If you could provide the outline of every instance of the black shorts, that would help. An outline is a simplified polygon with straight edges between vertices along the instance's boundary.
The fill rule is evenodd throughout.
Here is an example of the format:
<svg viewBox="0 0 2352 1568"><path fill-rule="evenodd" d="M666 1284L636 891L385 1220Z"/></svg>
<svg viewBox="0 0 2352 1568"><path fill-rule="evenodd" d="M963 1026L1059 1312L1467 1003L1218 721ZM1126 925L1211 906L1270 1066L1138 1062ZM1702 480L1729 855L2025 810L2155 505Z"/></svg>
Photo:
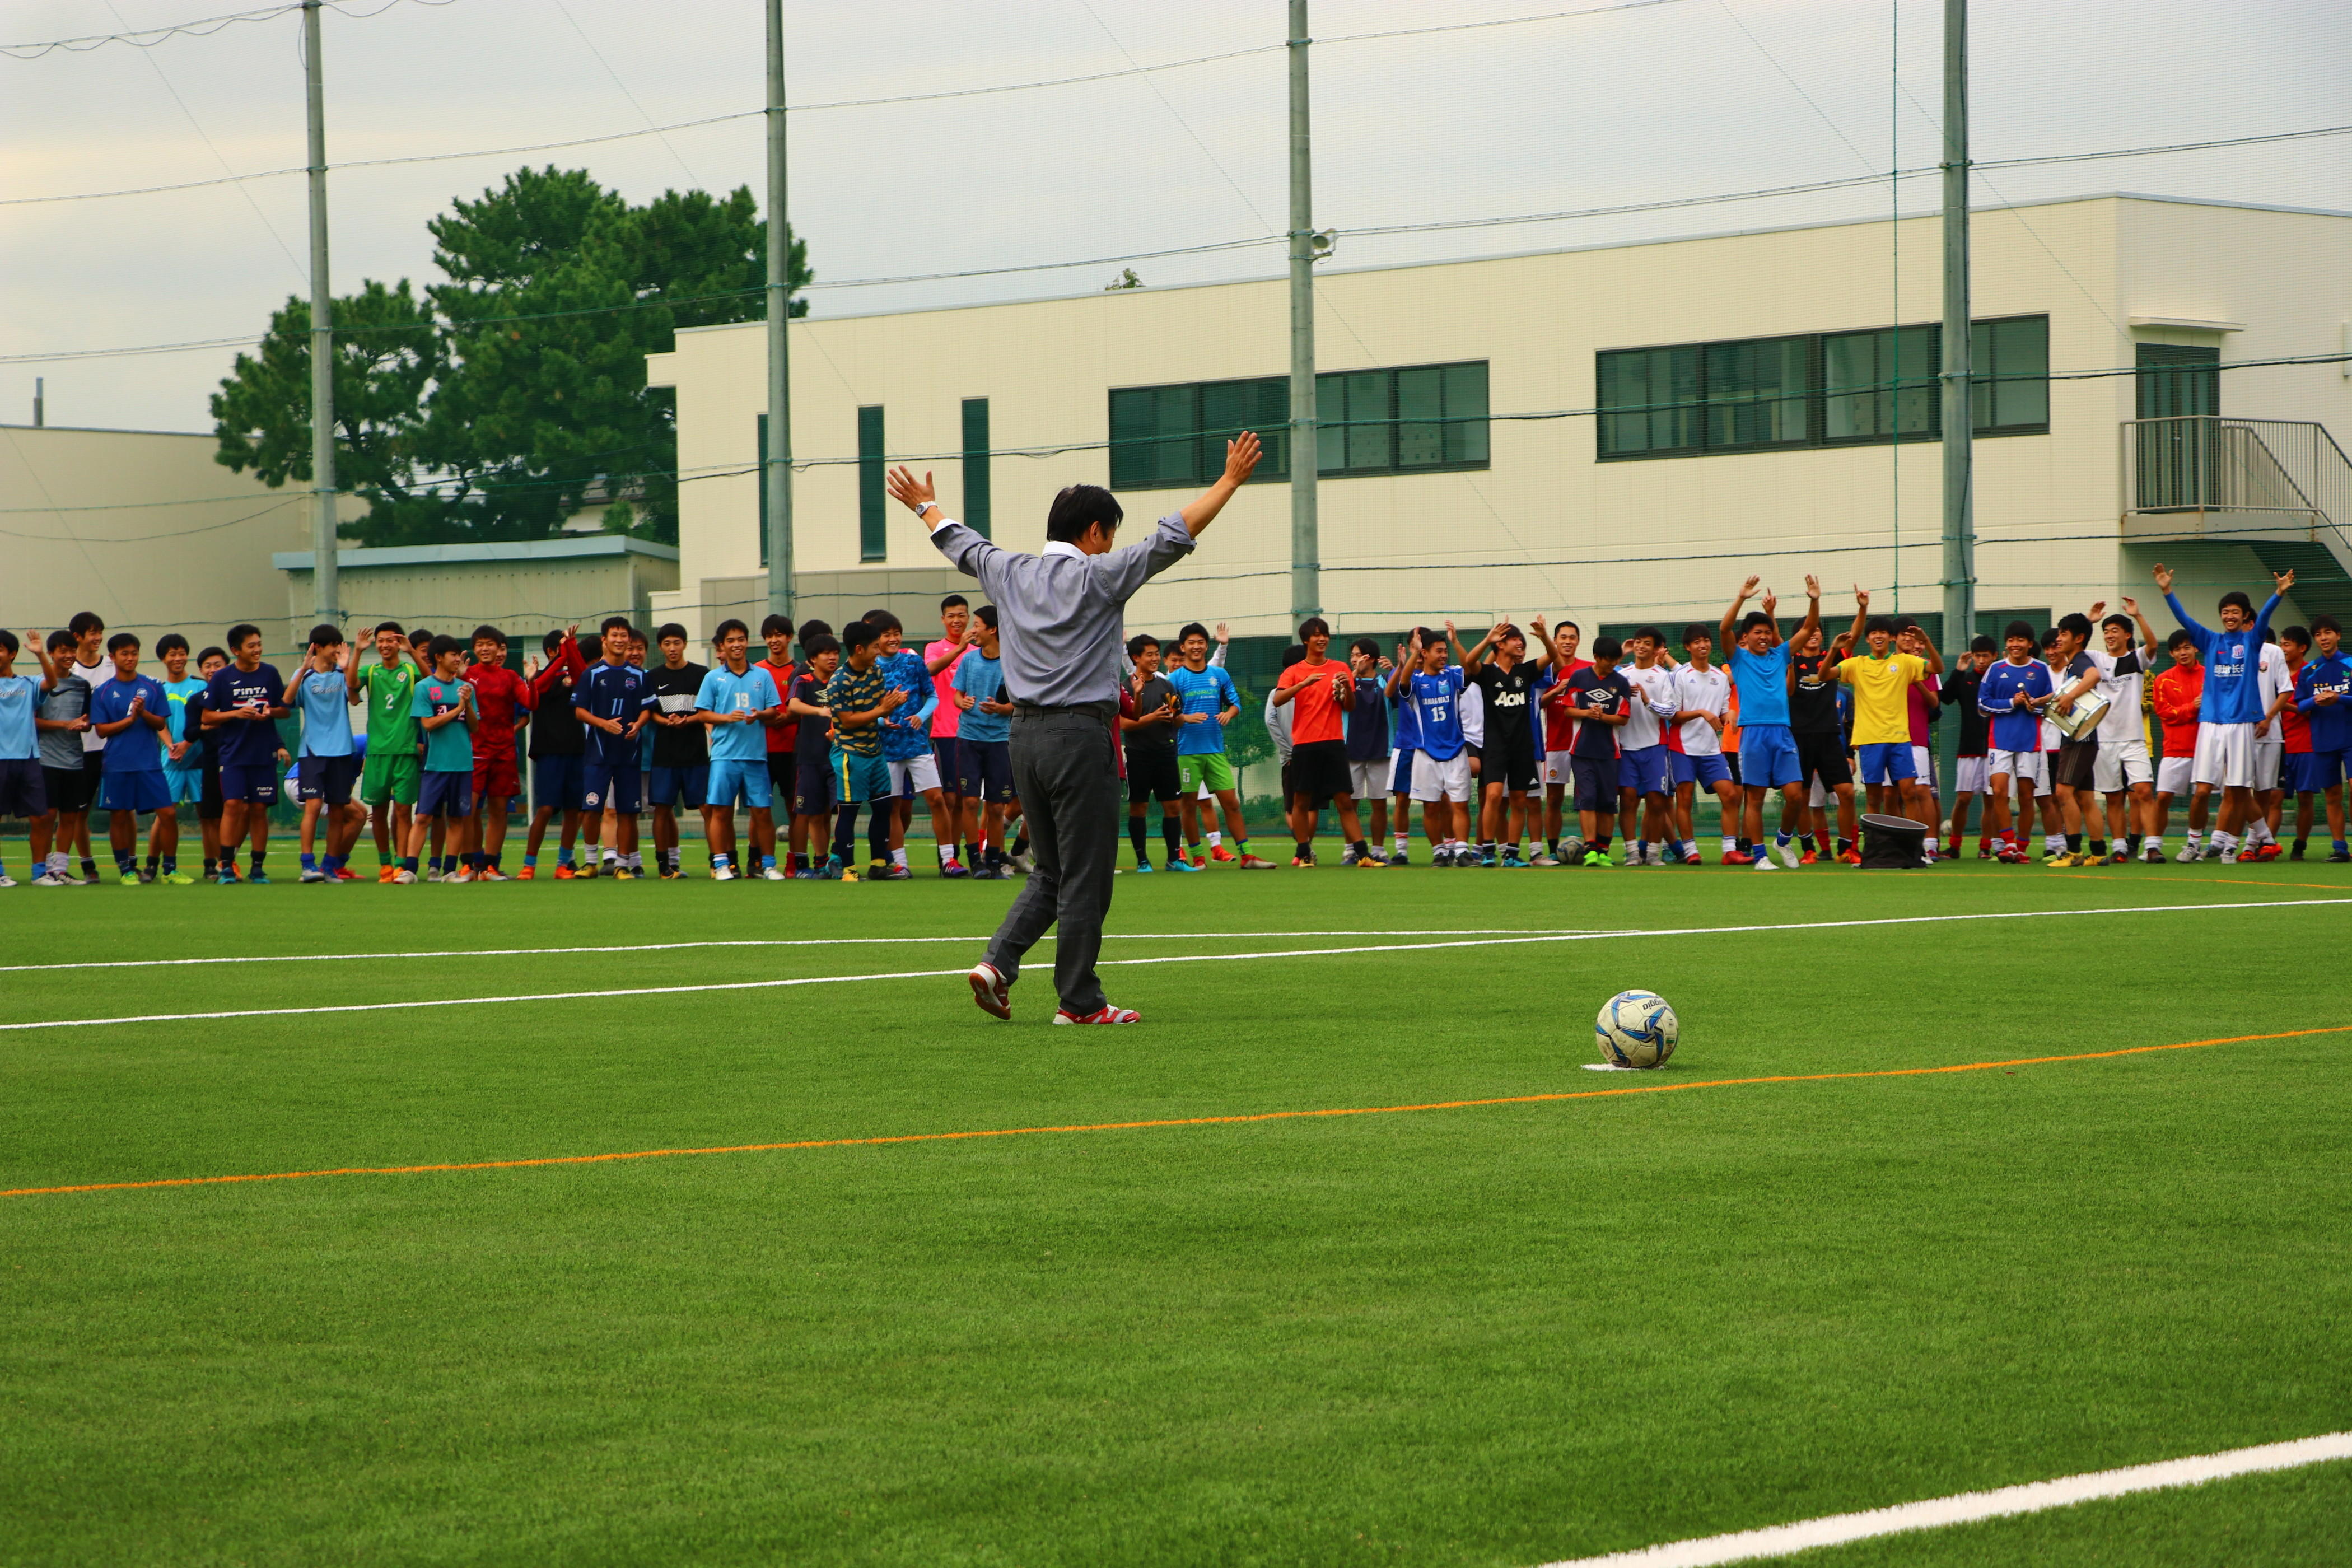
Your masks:
<svg viewBox="0 0 2352 1568"><path fill-rule="evenodd" d="M28 820L47 816L50 808L44 773L35 759L0 760L0 816L15 816Z"/></svg>
<svg viewBox="0 0 2352 1568"><path fill-rule="evenodd" d="M223 816L225 797L218 768L208 760L202 771L202 784L199 805L199 821L219 821Z"/></svg>
<svg viewBox="0 0 2352 1568"><path fill-rule="evenodd" d="M959 784L959 794L965 798L977 800L986 805L1010 805L1015 800L1008 741L959 740L962 773Z"/></svg>
<svg viewBox="0 0 2352 1568"><path fill-rule="evenodd" d="M1343 739L1295 744L1285 786L1293 798L1302 795L1308 795L1318 809L1339 795L1352 795L1353 780Z"/></svg>
<svg viewBox="0 0 2352 1568"><path fill-rule="evenodd" d="M2070 739L2063 741L2057 751L2053 780L2054 784L2088 791L2094 788L2095 780L2095 767L2097 749L2095 741L2081 741Z"/></svg>
<svg viewBox="0 0 2352 1568"><path fill-rule="evenodd" d="M321 801L328 805L341 807L349 804L362 771L362 758L353 755L321 757L305 754L299 767L299 798L304 802Z"/></svg>
<svg viewBox="0 0 2352 1568"><path fill-rule="evenodd" d="M1500 739L1490 735L1489 742L1483 750L1483 765L1480 777L1482 787L1500 784L1507 793L1522 793L1534 788L1539 777L1531 732L1522 732Z"/></svg>
<svg viewBox="0 0 2352 1568"><path fill-rule="evenodd" d="M798 761L796 752L790 751L772 751L766 753L766 764L772 795L789 800L796 785Z"/></svg>
<svg viewBox="0 0 2352 1568"><path fill-rule="evenodd" d="M76 767L60 768L43 766L42 773L49 810L62 813L84 813L89 809L94 799L99 775L85 768Z"/></svg>
<svg viewBox="0 0 2352 1568"><path fill-rule="evenodd" d="M1167 802L1179 798L1182 792L1176 752L1172 745L1129 749L1126 752L1129 803L1136 804L1150 800Z"/></svg>
<svg viewBox="0 0 2352 1568"><path fill-rule="evenodd" d="M1816 732L1799 732L1794 735L1800 768L1804 782L1809 784L1817 777L1826 790L1853 783L1852 763L1841 734L1833 731Z"/></svg>
<svg viewBox="0 0 2352 1568"><path fill-rule="evenodd" d="M794 781L791 795L791 808L793 815L803 816L823 816L831 814L834 802L833 773L830 763L822 756L814 759L796 758Z"/></svg>
<svg viewBox="0 0 2352 1568"><path fill-rule="evenodd" d="M967 770L963 744L960 737L953 735L942 736L933 735L930 743L940 785L944 790L960 795L968 793L962 787Z"/></svg>

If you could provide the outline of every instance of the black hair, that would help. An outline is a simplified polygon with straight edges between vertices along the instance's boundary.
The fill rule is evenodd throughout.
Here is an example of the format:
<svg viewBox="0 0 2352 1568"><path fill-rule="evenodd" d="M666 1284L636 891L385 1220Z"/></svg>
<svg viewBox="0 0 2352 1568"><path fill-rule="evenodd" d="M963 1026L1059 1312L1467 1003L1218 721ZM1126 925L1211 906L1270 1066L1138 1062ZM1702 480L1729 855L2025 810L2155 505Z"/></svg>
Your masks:
<svg viewBox="0 0 2352 1568"><path fill-rule="evenodd" d="M226 662L229 660L229 656L225 649L215 645L206 647L195 656L194 661L200 668L206 661L218 657Z"/></svg>
<svg viewBox="0 0 2352 1568"><path fill-rule="evenodd" d="M1665 646L1664 638L1661 630L1654 626L1642 626L1632 635L1635 640L1648 638L1655 647L1662 647Z"/></svg>
<svg viewBox="0 0 2352 1568"><path fill-rule="evenodd" d="M549 654L553 654L559 651L562 646L567 634L562 631L551 629L545 634L542 639L542 651Z"/></svg>
<svg viewBox="0 0 2352 1568"><path fill-rule="evenodd" d="M627 616L615 615L605 618L600 625L600 634L607 634L616 629L634 636L635 628Z"/></svg>
<svg viewBox="0 0 2352 1568"><path fill-rule="evenodd" d="M1126 651L1130 659L1139 657L1146 647L1157 648L1160 646L1158 638L1148 633L1139 633L1129 639L1126 645Z"/></svg>
<svg viewBox="0 0 2352 1568"><path fill-rule="evenodd" d="M1286 649L1281 661L1281 667L1285 668L1302 661L1306 656L1306 650L1303 646L1293 644Z"/></svg>
<svg viewBox="0 0 2352 1568"><path fill-rule="evenodd" d="M1552 627L1555 635L1563 627L1577 630L1580 638L1581 629L1580 625L1571 619L1563 617Z"/></svg>
<svg viewBox="0 0 2352 1568"><path fill-rule="evenodd" d="M2103 618L2100 624L2102 627L2116 626L2130 632L2133 624L2128 616L2119 614L2111 614Z"/></svg>
<svg viewBox="0 0 2352 1568"><path fill-rule="evenodd" d="M2295 641L2306 647L2310 646L2313 640L2310 630L2300 625L2287 626L2283 632L2278 634L2281 641Z"/></svg>
<svg viewBox="0 0 2352 1568"><path fill-rule="evenodd" d="M1769 629L1774 627L1773 618L1760 611L1750 611L1741 620L1738 630L1738 636L1744 638L1749 631L1760 626Z"/></svg>
<svg viewBox="0 0 2352 1568"><path fill-rule="evenodd" d="M2311 629L2315 634L2321 630L2328 630L2337 632L2340 637L2342 628L2337 619L2331 614L2324 613L2314 617L2311 623Z"/></svg>
<svg viewBox="0 0 2352 1568"><path fill-rule="evenodd" d="M821 632L812 636L807 636L804 628L801 646L803 655L812 660L826 653L839 653L840 642L829 633Z"/></svg>
<svg viewBox="0 0 2352 1568"><path fill-rule="evenodd" d="M2240 591L2231 591L2221 596L2218 608L2225 608L2234 605L2249 616L2252 615L2252 607L2250 597L2244 593Z"/></svg>
<svg viewBox="0 0 2352 1568"><path fill-rule="evenodd" d="M339 627L330 623L321 623L311 627L306 645L311 647L343 646L344 638Z"/></svg>
<svg viewBox="0 0 2352 1568"><path fill-rule="evenodd" d="M789 640L794 636L794 625L788 617L776 614L771 614L763 619L759 633L762 640L771 636L781 635Z"/></svg>
<svg viewBox="0 0 2352 1568"><path fill-rule="evenodd" d="M2194 637L2184 628L2176 630L2167 641L2168 650L2174 650L2185 646L2193 646Z"/></svg>
<svg viewBox="0 0 2352 1568"><path fill-rule="evenodd" d="M90 611L83 611L73 616L66 627L77 641L92 631L105 631L105 624L100 616Z"/></svg>
<svg viewBox="0 0 2352 1568"><path fill-rule="evenodd" d="M1196 635L1200 636L1205 641L1211 640L1209 632L1203 625L1198 622L1192 622L1185 625L1176 635L1176 642L1181 646L1184 641Z"/></svg>
<svg viewBox="0 0 2352 1568"><path fill-rule="evenodd" d="M721 622L713 633L712 640L714 644L722 642L732 633L742 633L748 640L750 633L747 624L740 619L730 618ZM674 632L683 637L683 628L666 625L662 629L662 636L665 639Z"/></svg>
<svg viewBox="0 0 2352 1568"><path fill-rule="evenodd" d="M69 628L56 628L48 634L46 646L48 652L52 654L75 647L79 641Z"/></svg>
<svg viewBox="0 0 2352 1568"><path fill-rule="evenodd" d="M404 634L412 646L419 648L428 647L434 636L425 628L419 626Z"/></svg>
<svg viewBox="0 0 2352 1568"><path fill-rule="evenodd" d="M1328 638L1331 634L1329 625L1321 616L1311 616L1299 624L1297 630L1298 642L1302 645L1311 637L1319 635Z"/></svg>
<svg viewBox="0 0 2352 1568"><path fill-rule="evenodd" d="M1864 626L1865 635L1885 633L1891 636L1895 634L1896 628L1893 620L1884 616L1871 616L1866 620Z"/></svg>
<svg viewBox="0 0 2352 1568"><path fill-rule="evenodd" d="M468 639L468 643L488 640L505 647L508 640L504 633L498 627L485 624L477 626Z"/></svg>
<svg viewBox="0 0 2352 1568"><path fill-rule="evenodd" d="M428 654L436 662L446 654L457 654L462 655L467 651L467 645L454 637L446 635L436 636L428 646Z"/></svg>
<svg viewBox="0 0 2352 1568"><path fill-rule="evenodd" d="M1682 636L1682 645L1686 647L1697 641L1704 640L1712 643L1714 629L1702 623L1693 622L1686 626Z"/></svg>
<svg viewBox="0 0 2352 1568"><path fill-rule="evenodd" d="M886 632L899 632L903 637L903 624L896 615L886 608L877 608L867 611L861 618L873 629L877 638Z"/></svg>
<svg viewBox="0 0 2352 1568"><path fill-rule="evenodd" d="M1496 639L1498 647L1501 642L1516 638L1524 645L1526 638L1525 633L1514 624L1505 622Z"/></svg>
<svg viewBox="0 0 2352 1568"><path fill-rule="evenodd" d="M385 621L377 624L373 628L373 632L379 634L388 631L405 637L404 629L398 622Z"/></svg>
<svg viewBox="0 0 2352 1568"><path fill-rule="evenodd" d="M242 623L229 628L225 639L231 649L240 648L248 638L259 637L261 634L258 626L248 623Z"/></svg>
<svg viewBox="0 0 2352 1568"><path fill-rule="evenodd" d="M941 599L939 607L942 613L950 608L961 605L969 607L969 599L961 594L951 593Z"/></svg>
<svg viewBox="0 0 2352 1568"><path fill-rule="evenodd" d="M2056 646L2062 634L2058 627L2053 626L2042 633L2038 645L2045 647Z"/></svg>
<svg viewBox="0 0 2352 1568"><path fill-rule="evenodd" d="M853 653L860 648L870 645L877 640L877 634L875 627L864 620L852 621L843 631L840 640L847 652Z"/></svg>
<svg viewBox="0 0 2352 1568"><path fill-rule="evenodd" d="M1622 656L1623 648L1619 639L1604 635L1597 639L1593 646L1592 652L1595 660L1615 660Z"/></svg>
<svg viewBox="0 0 2352 1568"><path fill-rule="evenodd" d="M1108 490L1096 485L1082 483L1066 487L1057 493L1050 506L1045 531L1048 541L1074 542L1097 522L1114 531L1123 520L1123 507Z"/></svg>
<svg viewBox="0 0 2352 1568"><path fill-rule="evenodd" d="M1424 651L1431 647L1443 647L1446 646L1447 638L1441 631L1428 626L1416 627L1416 634L1422 642Z"/></svg>
<svg viewBox="0 0 2352 1568"><path fill-rule="evenodd" d="M155 650L159 658L175 649L185 650L189 645L184 636L176 632L163 634L155 644Z"/></svg>
<svg viewBox="0 0 2352 1568"><path fill-rule="evenodd" d="M0 626L0 650L13 658L20 649L21 644L16 634L4 626Z"/></svg>
<svg viewBox="0 0 2352 1568"><path fill-rule="evenodd" d="M2093 628L2088 616L2079 612L2073 612L2060 618L2054 629L2087 640Z"/></svg>
<svg viewBox="0 0 2352 1568"><path fill-rule="evenodd" d="M2010 622L2003 634L2004 641L2021 638L2032 644L2037 640L2032 627L2026 621L2020 619Z"/></svg>
<svg viewBox="0 0 2352 1568"><path fill-rule="evenodd" d="M1381 657L1380 646L1375 639L1368 637L1356 638L1351 646L1351 651L1376 659Z"/></svg>
<svg viewBox="0 0 2352 1568"><path fill-rule="evenodd" d="M142 647L141 639L135 635L127 631L118 633L109 638L106 644L106 652L110 656L125 647L136 650Z"/></svg>
<svg viewBox="0 0 2352 1568"><path fill-rule="evenodd" d="M661 625L656 632L654 640L657 643L667 640L674 637L682 641L691 641L686 627L681 624L673 622Z"/></svg>
<svg viewBox="0 0 2352 1568"><path fill-rule="evenodd" d="M1969 651L1973 653L1979 652L1990 654L1996 651L1994 641L1990 636L1979 635L1970 639Z"/></svg>

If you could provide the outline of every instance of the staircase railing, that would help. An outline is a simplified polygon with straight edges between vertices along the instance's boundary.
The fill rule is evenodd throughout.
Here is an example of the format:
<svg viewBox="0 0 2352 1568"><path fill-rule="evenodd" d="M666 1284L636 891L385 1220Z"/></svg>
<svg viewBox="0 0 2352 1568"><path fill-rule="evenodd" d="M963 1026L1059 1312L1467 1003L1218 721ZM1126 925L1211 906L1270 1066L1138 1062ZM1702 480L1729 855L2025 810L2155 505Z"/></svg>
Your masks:
<svg viewBox="0 0 2352 1568"><path fill-rule="evenodd" d="M2316 538L2330 537L2339 547L2352 549L2352 462L2325 426L2315 422L2241 419L2217 416L2181 416L2123 423L2126 510L2137 513L2218 511L2284 514Z"/></svg>

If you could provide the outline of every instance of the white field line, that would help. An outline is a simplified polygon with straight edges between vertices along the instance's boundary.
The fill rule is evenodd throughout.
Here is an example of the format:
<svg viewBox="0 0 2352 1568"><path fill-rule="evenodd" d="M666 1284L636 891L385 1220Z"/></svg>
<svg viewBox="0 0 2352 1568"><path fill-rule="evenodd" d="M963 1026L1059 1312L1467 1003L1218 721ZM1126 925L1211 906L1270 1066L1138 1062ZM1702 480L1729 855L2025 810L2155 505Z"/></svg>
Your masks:
<svg viewBox="0 0 2352 1568"><path fill-rule="evenodd" d="M0 973L226 964L429 959L679 951L718 948L780 948L866 944L894 945L988 942L990 932L954 936L890 936L809 939L745 939L583 946L193 957L0 965ZM1386 936L1396 934L1391 930L1318 930L1196 932L1105 932L1104 941L1192 941L1290 937ZM1470 928L1426 932L1433 935L1553 935L1582 931L1589 928ZM1049 933L1041 942L1056 940Z"/></svg>
<svg viewBox="0 0 2352 1568"><path fill-rule="evenodd" d="M808 985L965 975L967 968L472 997L404 1000L369 1004L43 1020L0 1024L0 1032L40 1029L268 1016L301 1016L374 1011L788 988ZM1529 942L1559 942L1619 939L1653 939L1822 929L1820 921L1698 928L1514 935L1441 942L1414 942L1234 953L1163 953L1150 957L1103 961L1101 967L1190 963L1221 963L1393 952L1416 952ZM2257 908L2297 908L2352 904L2352 898L2324 900L2289 900L2225 905L2206 903L2042 911L2020 911L1900 917L1839 922L1845 927L1890 926L1965 921L2067 918L2160 912L2219 913Z"/></svg>
<svg viewBox="0 0 2352 1568"><path fill-rule="evenodd" d="M2149 1490L2199 1485L2228 1478L2352 1458L2352 1431L1954 1496L1548 1564L1545 1568L1701 1568L1783 1555L1871 1538L2065 1507Z"/></svg>

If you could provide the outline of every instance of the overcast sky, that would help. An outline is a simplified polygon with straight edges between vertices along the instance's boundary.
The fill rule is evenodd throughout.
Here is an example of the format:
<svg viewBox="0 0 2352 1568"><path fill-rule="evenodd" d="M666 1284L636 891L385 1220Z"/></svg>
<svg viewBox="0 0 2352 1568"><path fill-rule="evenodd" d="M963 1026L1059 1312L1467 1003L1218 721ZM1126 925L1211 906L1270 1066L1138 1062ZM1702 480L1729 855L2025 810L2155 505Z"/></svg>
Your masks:
<svg viewBox="0 0 2352 1568"><path fill-rule="evenodd" d="M1937 161L1941 5L1931 0L1663 0L1614 12L1401 39L1338 42L1343 34L1534 15L1605 0L1318 0L1315 20L1316 223L1342 231L1338 265L1462 257L1885 212L1887 185L1677 211L1392 237L1349 236L1365 226L1550 212L1782 185ZM792 214L821 282L1105 257L1275 234L1286 219L1285 68L1280 48L1144 76L929 103L822 109L826 102L1057 78L1280 44L1283 0L787 1L793 151ZM764 98L761 0L396 0L323 20L331 162L463 152L618 132L758 109ZM2352 5L2335 0L1978 0L1974 12L1975 156L1997 159L2284 132L2352 121ZM0 205L0 357L257 334L289 294L308 293L304 182L299 174L103 200ZM161 43L0 59L0 202L283 169L305 161L299 16L290 15ZM636 201L672 186L764 191L762 128L758 117L564 151L339 172L331 179L334 289L367 279L436 280L425 220L525 162L585 168ZM2123 190L2352 209L2352 135L2296 142L1996 173L1978 202ZM47 376L51 424L199 431L233 349L0 365L0 423L27 421L35 374ZM1115 277L1117 264L887 287L819 287L812 310L825 315L1087 290ZM17 44L214 16L238 0L0 0L0 42ZM1132 263L1149 286L1278 273L1279 244ZM1905 210L1934 205L1933 178L1905 182Z"/></svg>

